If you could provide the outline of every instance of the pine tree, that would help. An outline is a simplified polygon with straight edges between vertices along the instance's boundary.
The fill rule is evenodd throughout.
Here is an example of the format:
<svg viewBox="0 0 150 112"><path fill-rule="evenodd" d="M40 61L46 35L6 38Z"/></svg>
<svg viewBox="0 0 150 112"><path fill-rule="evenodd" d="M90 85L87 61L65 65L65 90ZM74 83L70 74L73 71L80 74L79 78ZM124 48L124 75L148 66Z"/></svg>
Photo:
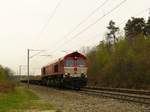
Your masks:
<svg viewBox="0 0 150 112"><path fill-rule="evenodd" d="M147 22L145 26L144 33L147 37L150 37L150 17L149 17Z"/></svg>
<svg viewBox="0 0 150 112"><path fill-rule="evenodd" d="M115 44L117 40L116 33L118 30L119 32L119 27L117 27L115 26L115 22L111 20L109 23L109 26L107 28L109 31L109 33L107 33L107 39L109 40L113 39L113 43Z"/></svg>

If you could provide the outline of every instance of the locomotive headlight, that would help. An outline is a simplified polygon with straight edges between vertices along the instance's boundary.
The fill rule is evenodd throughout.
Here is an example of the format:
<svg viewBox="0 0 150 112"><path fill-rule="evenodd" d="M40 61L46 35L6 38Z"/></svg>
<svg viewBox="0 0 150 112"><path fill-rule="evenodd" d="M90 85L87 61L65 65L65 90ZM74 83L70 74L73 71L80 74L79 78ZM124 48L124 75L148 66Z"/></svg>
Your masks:
<svg viewBox="0 0 150 112"><path fill-rule="evenodd" d="M70 73L65 73L64 77L70 77Z"/></svg>
<svg viewBox="0 0 150 112"><path fill-rule="evenodd" d="M69 76L70 76L70 73L66 74Z"/></svg>
<svg viewBox="0 0 150 112"><path fill-rule="evenodd" d="M87 78L87 75L83 73L81 75L82 78Z"/></svg>
<svg viewBox="0 0 150 112"><path fill-rule="evenodd" d="M65 73L65 77L69 77L70 75L70 73Z"/></svg>
<svg viewBox="0 0 150 112"><path fill-rule="evenodd" d="M81 75L81 77L83 77L84 79L85 76L83 72Z"/></svg>

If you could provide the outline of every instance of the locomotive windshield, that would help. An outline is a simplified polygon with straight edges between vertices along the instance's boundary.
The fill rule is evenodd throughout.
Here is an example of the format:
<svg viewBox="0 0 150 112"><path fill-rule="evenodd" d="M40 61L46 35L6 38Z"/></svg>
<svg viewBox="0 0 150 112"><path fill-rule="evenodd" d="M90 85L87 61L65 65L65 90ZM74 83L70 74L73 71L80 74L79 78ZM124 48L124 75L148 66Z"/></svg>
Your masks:
<svg viewBox="0 0 150 112"><path fill-rule="evenodd" d="M85 66L85 60L81 59L78 59L77 62L77 66Z"/></svg>
<svg viewBox="0 0 150 112"><path fill-rule="evenodd" d="M76 59L78 60L71 59L67 59L65 62L65 66L68 67L72 67L76 66L81 67L85 67L86 65L85 60L83 59Z"/></svg>
<svg viewBox="0 0 150 112"><path fill-rule="evenodd" d="M74 60L69 59L67 60L66 61L65 65L66 67L70 67L74 66Z"/></svg>

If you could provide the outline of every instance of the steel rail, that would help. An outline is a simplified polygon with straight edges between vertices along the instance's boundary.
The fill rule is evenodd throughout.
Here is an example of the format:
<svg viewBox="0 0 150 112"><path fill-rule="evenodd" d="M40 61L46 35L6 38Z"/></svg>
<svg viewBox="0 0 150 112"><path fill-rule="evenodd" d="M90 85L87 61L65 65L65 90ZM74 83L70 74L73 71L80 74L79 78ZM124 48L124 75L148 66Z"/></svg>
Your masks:
<svg viewBox="0 0 150 112"><path fill-rule="evenodd" d="M130 93L137 94L146 95L150 95L150 90L142 90L132 89L120 88L116 88L102 87L94 87L88 86L84 88L86 89L97 90L101 90L112 91L117 92Z"/></svg>
<svg viewBox="0 0 150 112"><path fill-rule="evenodd" d="M117 99L123 100L130 101L138 103L147 104L149 105L150 103L150 96L148 95L135 94L131 93L116 92L112 91L100 90L86 89L81 89L81 91L78 91L81 93L90 95L99 96L107 97Z"/></svg>

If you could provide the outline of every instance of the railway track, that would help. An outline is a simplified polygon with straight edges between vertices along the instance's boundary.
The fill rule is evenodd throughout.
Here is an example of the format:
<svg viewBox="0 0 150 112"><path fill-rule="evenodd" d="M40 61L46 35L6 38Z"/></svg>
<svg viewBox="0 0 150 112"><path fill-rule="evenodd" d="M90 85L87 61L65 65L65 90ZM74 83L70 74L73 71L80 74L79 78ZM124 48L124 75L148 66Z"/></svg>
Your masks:
<svg viewBox="0 0 150 112"><path fill-rule="evenodd" d="M115 88L101 87L90 87L88 86L84 88L88 89L99 90L112 91L117 92L130 93L137 94L146 95L150 95L150 90L141 90L131 89L119 88Z"/></svg>
<svg viewBox="0 0 150 112"><path fill-rule="evenodd" d="M129 101L139 103L146 104L150 105L150 91L138 90L127 89L117 88L110 88L98 87L100 88L94 87L85 87L78 91L74 91L74 90L72 91L77 92L83 94L93 95L96 96L100 96L112 98L116 99Z"/></svg>
<svg viewBox="0 0 150 112"><path fill-rule="evenodd" d="M107 97L116 99L130 101L138 103L146 104L150 105L150 95L149 91L139 90L140 91L136 90L127 89L123 89L117 88L119 89L113 88L97 88L88 87L81 89L81 91L78 91L81 93L90 95L99 96Z"/></svg>

